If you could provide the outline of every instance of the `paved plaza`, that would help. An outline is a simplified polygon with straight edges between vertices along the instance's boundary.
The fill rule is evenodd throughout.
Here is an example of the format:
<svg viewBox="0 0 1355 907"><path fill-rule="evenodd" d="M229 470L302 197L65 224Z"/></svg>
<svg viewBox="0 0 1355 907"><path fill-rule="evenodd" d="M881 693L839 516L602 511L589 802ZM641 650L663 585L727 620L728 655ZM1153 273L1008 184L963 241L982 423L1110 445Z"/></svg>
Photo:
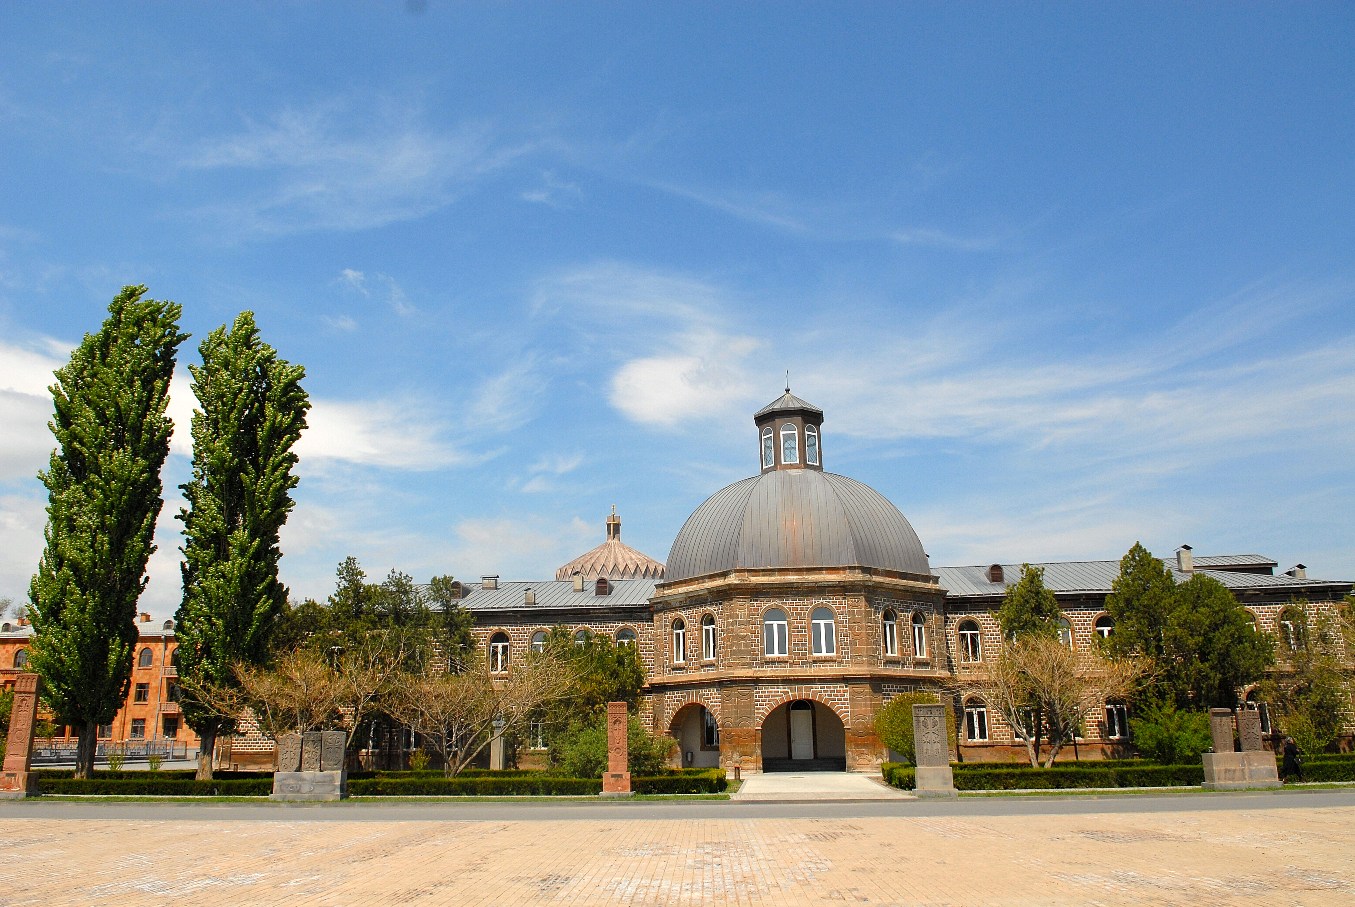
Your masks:
<svg viewBox="0 0 1355 907"><path fill-rule="evenodd" d="M1345 792L1043 800L879 801L795 804L721 802L593 804L349 804L319 807L171 805L34 802L0 805L0 905L216 903L234 905L800 904L949 905L1348 905L1355 902L1355 793Z"/></svg>

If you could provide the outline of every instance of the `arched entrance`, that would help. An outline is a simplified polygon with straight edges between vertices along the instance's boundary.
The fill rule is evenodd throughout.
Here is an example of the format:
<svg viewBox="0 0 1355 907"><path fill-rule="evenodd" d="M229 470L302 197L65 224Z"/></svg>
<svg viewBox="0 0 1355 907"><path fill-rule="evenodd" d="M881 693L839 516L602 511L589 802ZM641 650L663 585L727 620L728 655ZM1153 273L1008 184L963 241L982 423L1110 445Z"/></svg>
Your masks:
<svg viewBox="0 0 1355 907"><path fill-rule="evenodd" d="M720 763L720 744L719 725L713 713L700 703L689 703L677 711L670 725L669 734L679 742L677 757L683 767L718 767Z"/></svg>
<svg viewBox="0 0 1355 907"><path fill-rule="evenodd" d="M831 708L814 700L798 699L775 708L764 721L761 732L763 771L846 771L846 737L843 722Z"/></svg>

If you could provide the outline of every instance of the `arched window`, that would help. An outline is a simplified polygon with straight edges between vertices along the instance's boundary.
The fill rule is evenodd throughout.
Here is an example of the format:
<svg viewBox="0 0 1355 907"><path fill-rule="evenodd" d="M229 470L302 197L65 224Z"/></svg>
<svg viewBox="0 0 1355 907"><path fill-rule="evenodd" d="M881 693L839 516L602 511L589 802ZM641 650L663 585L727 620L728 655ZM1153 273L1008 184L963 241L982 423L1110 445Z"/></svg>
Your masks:
<svg viewBox="0 0 1355 907"><path fill-rule="evenodd" d="M1114 620L1108 615L1102 615L1097 617L1094 623L1094 631L1099 638L1104 639L1109 638L1113 632L1114 628Z"/></svg>
<svg viewBox="0 0 1355 907"><path fill-rule="evenodd" d="M637 638L636 632L628 627L620 629L616 635L616 643L619 645L626 645L635 646Z"/></svg>
<svg viewBox="0 0 1355 907"><path fill-rule="evenodd" d="M913 651L915 659L928 659L926 627L925 617L922 612L914 612L911 619Z"/></svg>
<svg viewBox="0 0 1355 907"><path fill-rule="evenodd" d="M532 652L539 653L545 650L548 634L544 631L538 630L531 636L530 648Z"/></svg>
<svg viewBox="0 0 1355 907"><path fill-rule="evenodd" d="M144 668L151 667L153 662L153 654L151 648L147 647L141 650L138 657L138 668Z"/></svg>
<svg viewBox="0 0 1355 907"><path fill-rule="evenodd" d="M178 647L176 647L170 651L170 665L177 670L180 665L180 651Z"/></svg>
<svg viewBox="0 0 1355 907"><path fill-rule="evenodd" d="M1127 705L1121 701L1108 701L1105 706L1105 740L1120 740L1125 739L1129 736L1127 720Z"/></svg>
<svg viewBox="0 0 1355 907"><path fill-rule="evenodd" d="M1307 622L1306 617L1300 609L1291 606L1282 610L1277 621L1281 641L1290 652L1297 652L1306 647L1307 641Z"/></svg>
<svg viewBox="0 0 1355 907"><path fill-rule="evenodd" d="M811 627L812 651L814 655L835 655L835 618L832 610L825 607L814 608L811 617Z"/></svg>
<svg viewBox="0 0 1355 907"><path fill-rule="evenodd" d="M590 634L587 629L580 629L575 632L573 637L575 646L581 648L586 646L588 642Z"/></svg>
<svg viewBox="0 0 1355 907"><path fill-rule="evenodd" d="M809 465L819 465L820 456L819 453L819 436L817 428L812 425L807 425L805 431L806 461Z"/></svg>
<svg viewBox="0 0 1355 907"><path fill-rule="evenodd" d="M15 654L13 658L13 667L17 670L25 670L29 662L29 654L26 649L21 648Z"/></svg>
<svg viewBox="0 0 1355 907"><path fill-rule="evenodd" d="M490 638L490 669L492 673L506 673L509 667L510 657L510 644L508 634L499 631Z"/></svg>
<svg viewBox="0 0 1355 907"><path fill-rule="evenodd" d="M962 662L978 662L982 660L981 636L979 626L973 620L965 620L959 626L958 631L960 646L960 656Z"/></svg>
<svg viewBox="0 0 1355 907"><path fill-rule="evenodd" d="M986 742L988 738L988 714L986 705L980 698L966 700L964 706L964 719L966 740L970 742Z"/></svg>
<svg viewBox="0 0 1355 907"><path fill-rule="evenodd" d="M1056 621L1056 626L1058 637L1061 643L1071 649L1074 647L1073 629L1069 620L1065 617L1061 617Z"/></svg>
<svg viewBox="0 0 1355 907"><path fill-rule="evenodd" d="M882 614L881 622L883 654L887 657L897 656L898 652L897 635L897 619L894 610L886 609Z"/></svg>
<svg viewBox="0 0 1355 907"><path fill-rule="evenodd" d="M704 614L701 619L702 643L702 658L706 661L711 661L715 659L716 653L717 631L715 617L711 614Z"/></svg>
<svg viewBox="0 0 1355 907"><path fill-rule="evenodd" d="M782 657L788 655L788 626L785 612L775 608L767 611L763 616L764 639L764 655L771 657Z"/></svg>
<svg viewBox="0 0 1355 907"><path fill-rule="evenodd" d="M710 749L718 749L720 741L719 736L719 727L714 715L709 709L702 708L703 716L703 748Z"/></svg>
<svg viewBox="0 0 1355 907"><path fill-rule="evenodd" d="M799 462L797 433L794 424L788 423L781 427L781 462L785 464L795 464Z"/></svg>
<svg viewBox="0 0 1355 907"><path fill-rule="evenodd" d="M163 631L172 631L175 627L173 619L167 619L163 625Z"/></svg>
<svg viewBox="0 0 1355 907"><path fill-rule="evenodd" d="M686 651L685 622L680 618L673 621L671 626L672 636L672 662L676 664L686 662Z"/></svg>
<svg viewBox="0 0 1355 907"><path fill-rule="evenodd" d="M774 465L774 451L775 447L774 440L773 431L770 426L765 426L762 431L761 438L761 450L762 464L763 468L769 468Z"/></svg>

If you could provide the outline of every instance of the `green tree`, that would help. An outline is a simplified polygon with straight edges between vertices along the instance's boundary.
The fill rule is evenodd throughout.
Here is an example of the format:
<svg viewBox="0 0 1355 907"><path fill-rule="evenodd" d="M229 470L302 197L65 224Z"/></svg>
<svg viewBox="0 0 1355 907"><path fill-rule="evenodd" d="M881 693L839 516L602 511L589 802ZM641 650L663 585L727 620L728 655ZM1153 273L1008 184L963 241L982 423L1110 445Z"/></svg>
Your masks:
<svg viewBox="0 0 1355 907"><path fill-rule="evenodd" d="M1163 635L1164 651L1156 684L1181 707L1205 708L1214 707L1234 708L1241 688L1259 679L1274 662L1274 643L1269 635L1258 632L1249 614L1223 584L1209 576L1197 573L1175 588L1175 596Z"/></svg>
<svg viewBox="0 0 1355 907"><path fill-rule="evenodd" d="M465 665L475 646L473 635L474 617L460 602L461 597L460 586L450 575L432 576L425 590L428 600L440 624L442 642L450 670L459 671Z"/></svg>
<svg viewBox="0 0 1355 907"><path fill-rule="evenodd" d="M1262 696L1274 704L1282 730L1293 738L1304 753L1314 754L1329 749L1337 742L1341 729L1349 720L1351 709L1351 686L1349 674L1343 667L1347 651L1340 610L1336 615L1312 609L1307 601L1297 599L1281 612L1281 623L1290 625L1280 641L1282 663L1277 674L1262 685Z"/></svg>
<svg viewBox="0 0 1355 907"><path fill-rule="evenodd" d="M1023 563L1018 581L1007 589L1002 603L995 614L1005 639L1009 639L1034 634L1054 637L1058 635L1058 622L1063 616L1054 593L1043 584L1044 568Z"/></svg>
<svg viewBox="0 0 1355 907"><path fill-rule="evenodd" d="M1130 731L1138 750L1145 756L1162 764L1174 765L1199 762L1201 755L1213 745L1208 716L1204 712L1179 710L1171 700L1148 705L1141 714L1130 718Z"/></svg>
<svg viewBox="0 0 1355 907"><path fill-rule="evenodd" d="M49 492L44 551L29 590L35 636L31 665L43 678L46 703L78 733L76 777L88 777L93 767L98 724L111 721L126 697L138 633L135 619L158 514L162 506L160 470L168 453L172 423L165 413L177 349L187 336L178 332L179 305L145 298L146 287L129 285L114 299L99 333L86 335L68 364L57 370L53 391L55 414L50 426L57 441L48 469L38 475Z"/></svg>
<svg viewBox="0 0 1355 907"><path fill-rule="evenodd" d="M874 721L876 734L884 744L906 761L915 764L916 760L913 708L915 704L935 704L942 701L935 693L911 692L894 695L876 714ZM953 708L946 707L946 720L948 745L953 753L956 741L956 723Z"/></svg>
<svg viewBox="0 0 1355 907"><path fill-rule="evenodd" d="M262 341L251 312L242 312L228 331L224 326L212 332L199 348L203 363L189 367L198 406L192 417L193 479L181 487L188 503L177 516L184 523L183 599L176 616L180 676L184 678L180 703L186 722L201 738L197 779L210 780L217 736L234 731L234 722L198 700L194 691L204 684L231 684L238 665L262 665L268 659L270 636L287 601L287 588L279 581L280 532L294 505L291 495L299 480L293 473L298 457L293 450L305 427L308 398L300 383L305 370L278 357L274 349Z"/></svg>
<svg viewBox="0 0 1355 907"><path fill-rule="evenodd" d="M569 777L600 778L608 768L608 735L605 716L573 722L561 740L561 754L558 765ZM629 715L627 728L628 770L633 776L650 776L660 774L667 770L667 764L678 742L667 735L652 735L635 715Z"/></svg>
<svg viewBox="0 0 1355 907"><path fill-rule="evenodd" d="M550 631L543 651L570 665L573 683L567 696L552 705L551 710L534 717L541 721L552 761L558 762L564 737L574 725L589 725L604 718L607 702L624 701L633 711L637 706L640 689L644 682L644 672L634 646L617 644L609 636L586 632L582 640L575 639L569 629L557 626Z"/></svg>
<svg viewBox="0 0 1355 907"><path fill-rule="evenodd" d="M1110 648L1115 654L1144 656L1159 663L1166 654L1165 634L1169 616L1175 604L1175 582L1172 574L1161 560L1153 556L1137 541L1121 560L1119 573L1112 583L1112 591L1106 601L1106 607L1115 623L1113 632L1108 642Z"/></svg>

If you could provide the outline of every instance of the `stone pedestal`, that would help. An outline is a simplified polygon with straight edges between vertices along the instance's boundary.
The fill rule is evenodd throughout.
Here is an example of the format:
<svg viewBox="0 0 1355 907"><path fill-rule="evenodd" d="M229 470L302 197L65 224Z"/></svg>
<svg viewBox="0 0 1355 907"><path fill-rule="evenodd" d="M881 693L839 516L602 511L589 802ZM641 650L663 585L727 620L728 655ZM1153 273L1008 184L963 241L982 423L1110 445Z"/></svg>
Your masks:
<svg viewBox="0 0 1355 907"><path fill-rule="evenodd" d="M347 798L346 771L314 771L280 772L275 773L271 800L290 802L337 801Z"/></svg>
<svg viewBox="0 0 1355 907"><path fill-rule="evenodd" d="M608 770L603 776L602 797L627 797L632 795L631 778L628 769L628 708L626 702L609 702L607 712L608 754Z"/></svg>
<svg viewBox="0 0 1355 907"><path fill-rule="evenodd" d="M953 772L949 764L950 751L947 738L945 707L940 704L915 704L912 709L913 714L916 767L915 795L921 798L953 798L958 796L953 780Z"/></svg>
<svg viewBox="0 0 1355 907"><path fill-rule="evenodd" d="M16 678L9 730L3 767L0 771L0 799L20 799L37 794L37 777L30 772L33 734L37 713L39 678L35 673L23 673Z"/></svg>
<svg viewBox="0 0 1355 907"><path fill-rule="evenodd" d="M1202 786L1209 790L1225 790L1277 788L1281 786L1274 756L1268 752L1224 752L1203 754L1205 780Z"/></svg>

